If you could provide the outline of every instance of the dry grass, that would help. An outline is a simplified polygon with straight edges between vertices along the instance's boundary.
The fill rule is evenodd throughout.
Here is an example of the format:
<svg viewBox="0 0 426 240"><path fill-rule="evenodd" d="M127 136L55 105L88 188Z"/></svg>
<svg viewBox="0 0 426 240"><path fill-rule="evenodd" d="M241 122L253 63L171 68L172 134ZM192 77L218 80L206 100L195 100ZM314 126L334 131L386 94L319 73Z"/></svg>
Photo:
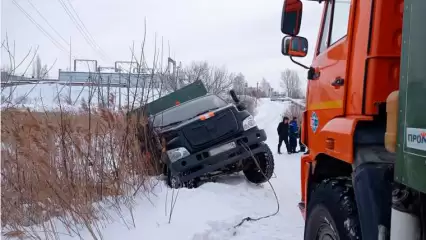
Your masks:
<svg viewBox="0 0 426 240"><path fill-rule="evenodd" d="M79 235L82 225L89 231L94 239L100 239L99 221L108 219L103 208L105 202L114 207L120 216L124 210L120 207L124 202L130 209L134 194L138 191L150 191L152 184L149 177L158 173L156 161L159 157L156 143L143 118L129 117L123 112L114 112L107 109L91 109L84 106L80 112L33 112L29 110L3 109L1 113L1 168L2 180L1 219L4 236L18 238L25 237L55 239L61 237L56 230L58 222L66 226L66 235Z"/></svg>

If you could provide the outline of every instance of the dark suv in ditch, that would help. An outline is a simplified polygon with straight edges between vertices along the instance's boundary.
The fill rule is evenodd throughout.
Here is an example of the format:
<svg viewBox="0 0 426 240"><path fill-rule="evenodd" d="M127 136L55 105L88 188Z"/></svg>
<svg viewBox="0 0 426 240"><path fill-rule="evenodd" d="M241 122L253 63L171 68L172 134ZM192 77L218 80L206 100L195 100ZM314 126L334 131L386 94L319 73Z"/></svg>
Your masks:
<svg viewBox="0 0 426 240"><path fill-rule="evenodd" d="M217 95L211 94L196 98L163 111L150 118L150 123L163 144L162 157L162 162L168 185L173 188L186 187L190 188L195 187L202 181L209 180L215 176L243 171L247 179L251 182L259 184L268 181L272 176L274 169L274 162L273 155L265 141L267 137L264 130L258 128L253 117L239 101L235 93L230 92L235 104L230 104Z"/></svg>

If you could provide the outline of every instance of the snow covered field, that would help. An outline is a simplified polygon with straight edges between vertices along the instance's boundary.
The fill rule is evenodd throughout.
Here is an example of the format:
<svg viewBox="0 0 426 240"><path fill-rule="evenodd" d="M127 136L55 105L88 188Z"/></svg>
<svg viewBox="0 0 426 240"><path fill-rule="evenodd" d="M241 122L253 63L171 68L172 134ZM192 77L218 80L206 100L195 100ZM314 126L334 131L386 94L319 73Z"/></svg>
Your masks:
<svg viewBox="0 0 426 240"><path fill-rule="evenodd" d="M2 100L2 107L13 105L17 107L28 107L34 110L39 111L59 109L59 105L68 107L72 106L76 107L80 107L83 101L88 102L90 96L91 102L95 105L103 102L107 104L108 102L113 106L124 106L131 105L135 99L135 106L138 106L142 92L141 88L132 88L110 87L70 86L53 83L51 84L28 84L2 88L1 94ZM150 91L146 90L144 92L144 100L153 101L158 97L159 93L158 89L151 89Z"/></svg>
<svg viewBox="0 0 426 240"><path fill-rule="evenodd" d="M170 225L168 221L172 194L172 190L167 188L161 181L156 187L154 193L149 195L150 201L141 196L134 211L135 227L129 228L122 222L118 221L107 225L102 230L103 237L107 240L123 239L130 240L135 239L162 240L166 239L211 240L215 239L220 240L232 239L237 240L270 240L274 239L287 240L298 240L303 238L303 228L304 222L297 205L300 200L300 169L299 164L300 154L290 156L286 154L279 155L275 154L275 171L276 175L271 181L278 195L280 207L280 212L275 216L255 222L246 222L236 230L232 227L246 217L254 218L268 215L276 211L277 205L274 195L269 185L256 186L247 182L243 175L223 178L218 183L206 183L196 189L180 189L177 198ZM272 150L276 153L277 137L276 128L288 103L275 102L265 99L259 101L258 112L256 119L258 125L266 130L268 137L267 142ZM60 239L71 240L81 239L78 237L64 236ZM82 234L82 239L91 239L90 233ZM125 216L127 221L131 222L131 216ZM175 198L178 191L174 191Z"/></svg>

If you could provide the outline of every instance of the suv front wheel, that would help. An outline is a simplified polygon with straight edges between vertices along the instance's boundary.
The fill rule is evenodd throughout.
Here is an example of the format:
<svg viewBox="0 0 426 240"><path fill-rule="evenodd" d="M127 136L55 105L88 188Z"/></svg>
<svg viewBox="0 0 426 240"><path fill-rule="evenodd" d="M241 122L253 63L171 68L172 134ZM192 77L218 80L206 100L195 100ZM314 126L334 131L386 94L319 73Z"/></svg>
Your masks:
<svg viewBox="0 0 426 240"><path fill-rule="evenodd" d="M247 179L249 181L256 184L260 184L269 181L273 174L274 170L274 160L273 155L271 151L266 144L267 151L263 153L255 154L257 155L252 156L244 161L244 168L243 172Z"/></svg>
<svg viewBox="0 0 426 240"><path fill-rule="evenodd" d="M167 173L166 174L167 178L166 180L167 184L170 188L175 189L182 188L182 187L191 189L192 188L197 188L199 184L199 178L195 178L190 180L186 182L182 182L179 176L179 174L173 174L171 170L168 168L166 169Z"/></svg>

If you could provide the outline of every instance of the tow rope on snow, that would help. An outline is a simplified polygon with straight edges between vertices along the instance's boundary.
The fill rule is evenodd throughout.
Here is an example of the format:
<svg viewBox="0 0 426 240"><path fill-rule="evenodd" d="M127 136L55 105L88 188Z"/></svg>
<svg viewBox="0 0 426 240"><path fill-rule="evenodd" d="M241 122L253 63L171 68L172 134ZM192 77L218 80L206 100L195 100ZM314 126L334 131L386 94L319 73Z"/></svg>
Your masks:
<svg viewBox="0 0 426 240"><path fill-rule="evenodd" d="M245 218L241 220L238 224L233 227L235 229L239 227L245 222L253 221L254 222L264 219L272 217L278 214L280 209L280 206L276 191L275 190L270 180L268 180L268 184L269 184L272 190L276 200L277 208L275 212L271 214L256 218L248 217ZM246 143L242 142L240 142L244 149L248 152L249 152L251 157L255 163L258 168L261 172L264 177L267 178L266 175L263 170L262 170L258 161L249 147Z"/></svg>

